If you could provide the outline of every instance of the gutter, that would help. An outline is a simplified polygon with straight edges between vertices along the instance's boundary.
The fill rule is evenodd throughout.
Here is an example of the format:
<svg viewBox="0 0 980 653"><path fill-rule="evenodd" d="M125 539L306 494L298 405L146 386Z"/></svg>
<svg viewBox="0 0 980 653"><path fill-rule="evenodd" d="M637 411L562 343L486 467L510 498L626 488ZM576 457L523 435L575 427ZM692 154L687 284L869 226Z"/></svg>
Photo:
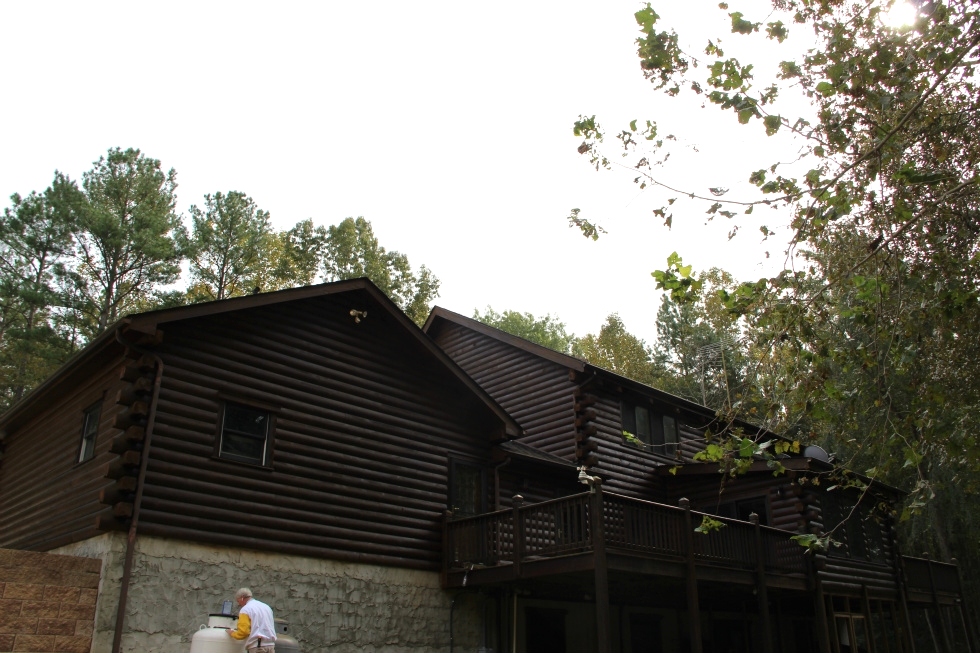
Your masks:
<svg viewBox="0 0 980 653"><path fill-rule="evenodd" d="M156 372L153 385L153 390L145 433L132 515L127 538L127 546L124 561L123 573L120 583L120 591L111 652L121 653L121 641L128 601L128 592L131 581L136 539L142 498L153 430L164 365L159 355L124 341L121 336L123 327L121 326L115 330L115 338L117 342L142 354L151 356L156 361Z"/></svg>

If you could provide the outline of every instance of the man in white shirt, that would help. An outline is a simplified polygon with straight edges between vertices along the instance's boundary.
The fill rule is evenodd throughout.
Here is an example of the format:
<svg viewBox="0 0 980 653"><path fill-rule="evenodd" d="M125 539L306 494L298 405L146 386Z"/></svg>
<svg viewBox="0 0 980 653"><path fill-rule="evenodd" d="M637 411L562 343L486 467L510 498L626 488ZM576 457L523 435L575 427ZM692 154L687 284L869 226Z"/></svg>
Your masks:
<svg viewBox="0 0 980 653"><path fill-rule="evenodd" d="M231 638L238 640L245 640L245 648L250 653L274 653L274 646L276 639L274 619L272 609L266 604L253 598L250 589L241 587L235 595L235 599L240 609L237 629L228 631Z"/></svg>

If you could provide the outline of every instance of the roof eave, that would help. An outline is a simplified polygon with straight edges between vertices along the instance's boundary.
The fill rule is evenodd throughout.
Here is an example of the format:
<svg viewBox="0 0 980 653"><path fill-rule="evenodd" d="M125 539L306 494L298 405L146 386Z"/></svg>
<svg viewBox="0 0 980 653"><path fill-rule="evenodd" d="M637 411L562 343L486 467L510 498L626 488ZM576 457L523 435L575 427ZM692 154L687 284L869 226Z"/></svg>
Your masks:
<svg viewBox="0 0 980 653"><path fill-rule="evenodd" d="M579 372L584 371L587 366L586 362L573 356L559 352L475 320L438 306L432 309L422 329L427 334L440 320L460 325L479 333L564 366Z"/></svg>
<svg viewBox="0 0 980 653"><path fill-rule="evenodd" d="M31 408L45 395L51 392L73 372L115 342L118 329L124 328L152 334L163 324L228 312L321 296L338 294L359 290L366 292L395 320L400 323L416 342L438 361L489 409L492 414L501 421L504 438L520 436L523 432L519 424L512 418L412 321L370 279L361 278L308 286L158 310L126 316L97 337L30 393L0 416L0 432L16 420L29 413Z"/></svg>

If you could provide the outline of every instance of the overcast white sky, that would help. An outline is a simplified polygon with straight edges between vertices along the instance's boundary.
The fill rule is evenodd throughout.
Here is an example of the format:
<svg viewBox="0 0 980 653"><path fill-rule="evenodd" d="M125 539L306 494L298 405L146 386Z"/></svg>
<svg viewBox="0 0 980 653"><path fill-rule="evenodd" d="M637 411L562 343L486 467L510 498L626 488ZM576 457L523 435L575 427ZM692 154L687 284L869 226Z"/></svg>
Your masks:
<svg viewBox="0 0 980 653"><path fill-rule="evenodd" d="M658 120L662 133L684 134L684 166L665 171L663 180L694 192L736 183L725 175L758 157L758 168L771 162L756 146L755 130L739 129L733 117L667 99L641 78L635 53L637 3L631 0L454 2L90 2L0 2L0 71L4 88L0 109L0 207L11 193L45 189L57 168L76 179L111 147L136 147L178 173L179 210L184 213L208 192L239 190L251 195L281 230L311 216L318 224L334 224L349 216L367 217L384 247L405 253L415 268L425 263L443 283L437 304L466 315L490 307L559 317L575 335L597 332L609 313L619 312L629 330L652 344L659 301L651 275L675 249L699 270L720 265L742 278L759 278L783 262L779 243L764 243L751 224L730 244L726 219L705 224L704 206L680 207L669 231L650 212L665 197L633 186L629 173L596 173L577 151L571 127L579 114L596 114L614 132L634 118ZM715 1L693 0L658 8L667 25L688 21L725 26L727 19ZM595 243L566 226L574 206L611 232ZM767 215L770 226L787 221Z"/></svg>

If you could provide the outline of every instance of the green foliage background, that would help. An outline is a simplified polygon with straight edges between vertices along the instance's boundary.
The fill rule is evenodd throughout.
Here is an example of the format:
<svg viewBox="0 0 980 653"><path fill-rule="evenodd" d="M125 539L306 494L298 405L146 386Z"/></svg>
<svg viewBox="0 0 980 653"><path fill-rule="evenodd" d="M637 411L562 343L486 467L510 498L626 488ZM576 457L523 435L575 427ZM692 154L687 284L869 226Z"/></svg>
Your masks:
<svg viewBox="0 0 980 653"><path fill-rule="evenodd" d="M132 149L113 148L84 173L81 185L56 170L52 184L45 191L13 196L0 221L0 410L12 405L53 372L75 352L126 314L328 281L367 276L420 326L424 321L439 290L439 281L425 265L414 272L406 255L381 247L367 219L350 217L331 227L317 226L309 218L282 232L271 227L271 216L240 190L205 195L203 204L190 208L190 232L176 210L176 171L163 171L160 162ZM182 289L178 282L185 263L190 273L190 283Z"/></svg>

